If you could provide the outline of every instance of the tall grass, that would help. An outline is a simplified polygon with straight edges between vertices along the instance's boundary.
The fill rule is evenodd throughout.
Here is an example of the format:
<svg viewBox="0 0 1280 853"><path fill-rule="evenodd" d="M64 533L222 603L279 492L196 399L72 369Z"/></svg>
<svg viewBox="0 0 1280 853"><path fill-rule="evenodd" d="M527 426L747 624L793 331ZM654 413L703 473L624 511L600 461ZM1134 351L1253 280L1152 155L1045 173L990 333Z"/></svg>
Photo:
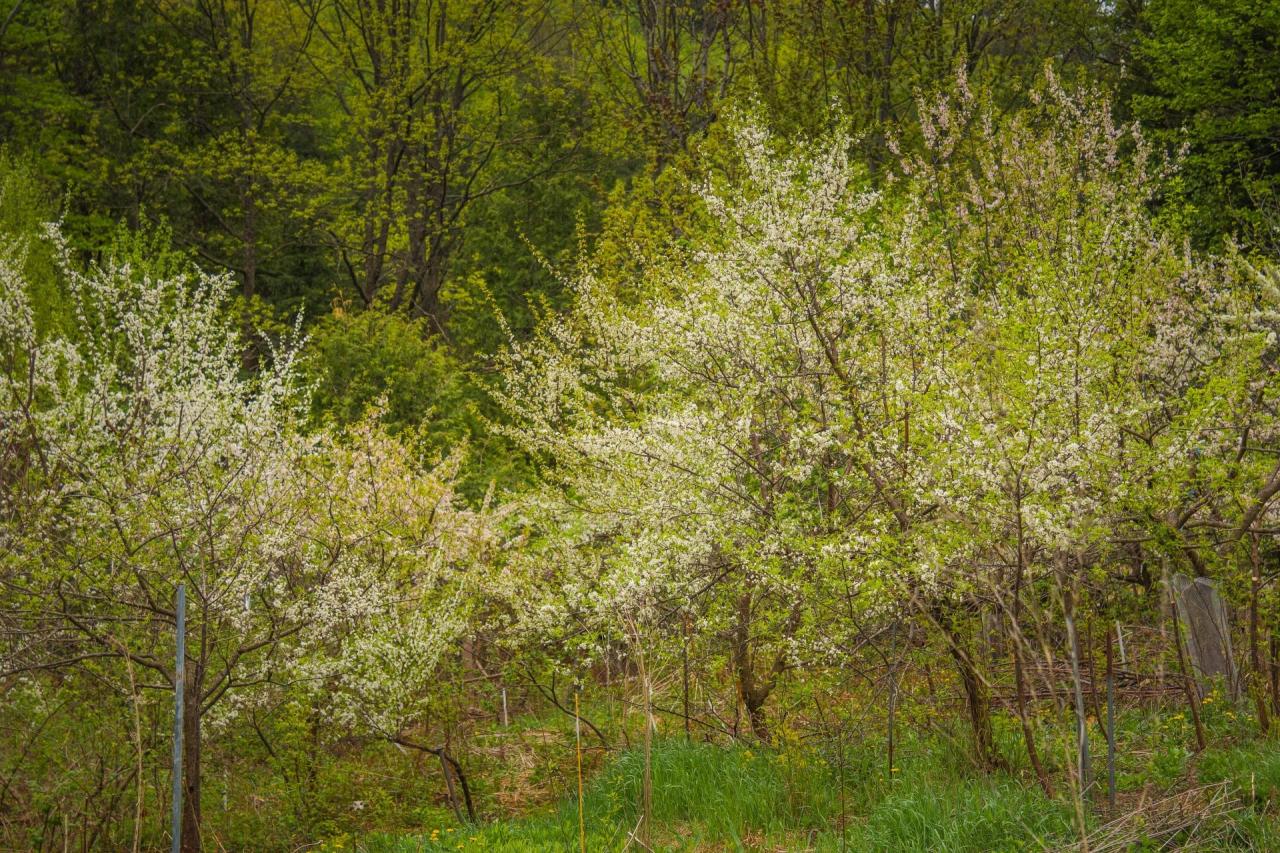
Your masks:
<svg viewBox="0 0 1280 853"><path fill-rule="evenodd" d="M849 851L1008 851L1033 849L1056 849L1072 838L1073 819L1070 805L1046 799L1039 791L1010 779L986 780L972 779L930 784L927 776L901 779L861 822L850 829L843 841Z"/></svg>
<svg viewBox="0 0 1280 853"><path fill-rule="evenodd" d="M677 851L1007 851L1064 849L1078 842L1078 831L1063 768L1070 763L1073 740L1069 718L1045 714L1040 730L1043 753L1056 777L1059 799L1043 797L1022 755L1021 733L1010 720L1000 720L996 736L1012 767L1011 773L981 774L972 768L964 731L905 732L899 743L895 769L888 769L879 739L809 745L796 739L770 750L668 739L655 742L652 753L654 838L655 849ZM1248 807L1211 826L1199 827L1191 849L1280 850L1280 747L1269 741L1248 740L1195 755L1186 748L1191 734L1181 713L1146 710L1123 714L1118 725L1120 792L1153 797L1198 777L1204 782L1229 780ZM448 829L449 818L441 812L441 827L416 836L368 836L356 846L370 853L410 853L460 849L504 853L578 850L578 801L569 795L556 806L516 819L473 827ZM619 752L588 781L585 800L586 846L592 853L624 849L638 822L643 755L637 750ZM1222 741L1237 723L1231 708L1219 710Z"/></svg>
<svg viewBox="0 0 1280 853"><path fill-rule="evenodd" d="M879 757L860 748L844 756L845 812L849 819L842 840L839 775L814 753L803 750L773 751L666 740L653 745L655 843L663 850L988 850L1036 849L1070 841L1072 830L1070 805L1046 800L1037 791L1008 778L968 778L950 753L935 743L920 742L904 752L904 762L893 780L885 778ZM416 837L369 836L358 847L371 853L403 853L461 849L492 851L570 851L578 849L577 803L571 797L552 810L516 820L457 830L438 829ZM637 751L622 752L589 782L585 799L588 851L622 850L638 822L642 755Z"/></svg>

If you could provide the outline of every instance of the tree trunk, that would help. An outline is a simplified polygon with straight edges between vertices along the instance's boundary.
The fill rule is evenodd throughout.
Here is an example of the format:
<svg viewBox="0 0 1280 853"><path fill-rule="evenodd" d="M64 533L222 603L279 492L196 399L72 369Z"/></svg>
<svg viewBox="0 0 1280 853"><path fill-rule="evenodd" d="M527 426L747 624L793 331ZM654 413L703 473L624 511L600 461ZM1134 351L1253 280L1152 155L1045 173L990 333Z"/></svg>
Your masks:
<svg viewBox="0 0 1280 853"><path fill-rule="evenodd" d="M753 734L761 743L768 744L771 738L764 706L772 688L771 679L758 680L754 666L750 634L752 597L749 591L739 596L737 618L734 634L734 664L737 676L739 696L747 712Z"/></svg>
<svg viewBox="0 0 1280 853"><path fill-rule="evenodd" d="M983 770L990 771L1003 767L1004 763L995 749L989 690L986 683L978 671L976 664L961 631L948 618L941 623L948 636L949 651L955 663L966 698L966 702L978 763Z"/></svg>
<svg viewBox="0 0 1280 853"><path fill-rule="evenodd" d="M440 298L446 271L445 245L443 239L431 239L424 245L425 257L415 271L416 281L412 306L412 315L417 318L427 317L434 332L442 332L444 328L442 305Z"/></svg>
<svg viewBox="0 0 1280 853"><path fill-rule="evenodd" d="M1025 575L1026 557L1022 517L1021 483L1019 479L1016 499L1018 543L1013 606L1008 632L1014 658L1016 704L1028 757L1040 785L1046 796L1052 798L1053 794L1051 781L1040 759L1027 707L1026 680L1023 656L1021 625L1021 591Z"/></svg>
<svg viewBox="0 0 1280 853"><path fill-rule="evenodd" d="M1080 646L1075 617L1075 599L1071 584L1066 575L1066 558L1059 558L1058 579L1063 608L1070 657L1073 693L1077 730L1077 770L1079 777L1080 790L1082 798L1091 785L1091 771L1086 707L1083 693L1080 660Z"/></svg>
<svg viewBox="0 0 1280 853"><path fill-rule="evenodd" d="M244 316L242 324L242 365L246 371L256 370L258 359L258 348L254 340L254 335L252 303L257 291L257 274L258 262L257 251L258 231L256 202L252 195L253 187L251 178L244 176L240 183L240 198L242 225L242 264L244 307Z"/></svg>
<svg viewBox="0 0 1280 853"><path fill-rule="evenodd" d="M1259 600L1261 588L1261 570L1258 543L1256 534L1250 534L1248 544L1249 552L1251 585L1249 611L1249 639L1251 670L1249 681L1249 692L1254 701L1259 728L1264 735L1268 733L1270 724L1265 685L1265 674L1259 636Z"/></svg>
<svg viewBox="0 0 1280 853"><path fill-rule="evenodd" d="M652 712L652 690L639 629L634 622L629 620L628 624L642 689L644 718L643 763L640 806L641 818L637 831L636 838L645 849L652 849L651 839L652 831L652 754L653 719Z"/></svg>
<svg viewBox="0 0 1280 853"><path fill-rule="evenodd" d="M891 664L889 668L887 736L887 768L888 778L893 779L892 775L895 771L896 763L896 712L898 697L898 674L895 665Z"/></svg>
<svg viewBox="0 0 1280 853"><path fill-rule="evenodd" d="M744 696L744 701L753 733L762 744L769 744L771 736L766 715L763 709L763 699L756 703L751 701L748 697Z"/></svg>
<svg viewBox="0 0 1280 853"><path fill-rule="evenodd" d="M1114 665L1113 648L1111 635L1108 629L1106 636L1106 686L1107 718L1106 726L1107 744L1108 802L1109 807L1114 811L1116 804L1115 745Z"/></svg>
<svg viewBox="0 0 1280 853"><path fill-rule="evenodd" d="M1013 644L1017 708L1029 760L1041 787L1047 797L1053 798L1053 792L1051 780L1040 758L1026 703L1026 682L1020 638L1014 637L1010 639Z"/></svg>
<svg viewBox="0 0 1280 853"><path fill-rule="evenodd" d="M202 850L200 833L201 757L202 675L200 664L189 667L186 681L183 720L183 808L180 846L183 853L198 853Z"/></svg>
<svg viewBox="0 0 1280 853"><path fill-rule="evenodd" d="M687 611L683 617L682 669L682 706L684 721L685 737L686 743L691 742L690 696L689 649L691 621Z"/></svg>
<svg viewBox="0 0 1280 853"><path fill-rule="evenodd" d="M1280 714L1280 639L1273 629L1269 642L1270 654L1270 693L1273 713Z"/></svg>

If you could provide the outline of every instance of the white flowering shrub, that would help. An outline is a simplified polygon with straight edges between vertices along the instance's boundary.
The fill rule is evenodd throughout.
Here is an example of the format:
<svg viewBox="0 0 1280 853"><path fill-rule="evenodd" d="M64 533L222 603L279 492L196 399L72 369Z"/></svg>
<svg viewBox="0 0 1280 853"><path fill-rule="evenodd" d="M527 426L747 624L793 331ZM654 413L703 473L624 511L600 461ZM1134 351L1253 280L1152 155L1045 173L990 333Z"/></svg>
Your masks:
<svg viewBox="0 0 1280 853"><path fill-rule="evenodd" d="M1258 503L1276 463L1259 455L1228 464L1209 488L1203 455L1226 461L1247 412L1256 431L1270 415L1274 305L1237 259L1211 263L1192 256L1151 217L1150 204L1167 164L1152 155L1137 127L1118 125L1098 91L1069 91L1049 71L1026 112L999 120L960 82L952 96L921 106L924 146L903 159L887 190L872 193L843 135L785 148L754 120L738 118L735 161L727 176L700 189L711 224L683 259L650 267L646 282L616 287L588 264L568 281L577 303L530 342L512 341L495 394L517 425L511 432L542 463L544 487L522 503L525 567L506 592L523 630L591 654L594 632L617 633L620 620L644 613L659 626L693 610L698 634L720 637L758 734L768 735L758 710L779 676L793 666L840 662L876 631L900 631L908 618L943 628L969 694L981 751L993 751L984 685L957 619L982 609L1016 620L1024 588L1056 578L1068 601L1087 572L1124 561L1135 535L1158 537L1171 512L1184 520L1219 511L1233 488ZM1172 497L1191 492L1196 509L1188 516Z"/></svg>
<svg viewBox="0 0 1280 853"><path fill-rule="evenodd" d="M285 341L253 376L242 367L243 343L225 306L230 279L205 275L156 277L112 259L81 271L62 248L64 280L75 309L74 336L47 335L35 325L26 287L10 258L0 259L0 435L7 484L0 533L6 639L0 670L13 674L70 673L117 683L126 668L138 705L159 704L154 690L139 698L141 687L173 687L176 586L185 583L188 603L184 734L188 847L198 843L202 728L232 725L238 712L289 695L306 697L347 730L393 739L422 721L437 664L466 628L478 559L488 546L487 513L470 510L452 492L458 457L426 470L371 418L344 434L305 428L306 393L295 370L299 339Z"/></svg>
<svg viewBox="0 0 1280 853"><path fill-rule="evenodd" d="M533 344L512 343L498 396L520 425L514 435L546 463L548 487L524 504L537 546L532 560L562 566L542 597L513 596L533 631L569 624L617 625L617 616L649 610L653 618L676 607L698 611L697 632L731 636L729 653L757 733L767 735L760 707L776 680L798 657L839 659L854 641L849 621L831 621L830 608L864 613L884 608L903 569L900 536L924 496L912 419L923 404L943 339L934 332L955 322L950 282L921 262L918 205L894 208L868 189L865 177L847 158L851 140L839 135L781 154L777 141L748 119L736 131L739 160L736 179L701 189L714 228L683 268L654 270L649 299L636 304L618 300L589 268L570 282L579 300L572 315L552 320Z"/></svg>

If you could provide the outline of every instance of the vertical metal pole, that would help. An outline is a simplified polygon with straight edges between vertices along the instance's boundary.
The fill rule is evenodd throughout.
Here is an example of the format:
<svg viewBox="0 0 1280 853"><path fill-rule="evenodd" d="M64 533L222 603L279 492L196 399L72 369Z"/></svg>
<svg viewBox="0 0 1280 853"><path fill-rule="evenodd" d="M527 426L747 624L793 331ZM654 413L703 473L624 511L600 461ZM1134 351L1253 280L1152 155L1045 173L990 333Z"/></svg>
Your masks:
<svg viewBox="0 0 1280 853"><path fill-rule="evenodd" d="M186 604L185 583L179 583L177 590L176 615L176 657L174 682L175 692L175 709L172 766L172 841L171 850L175 853L179 853L181 844L183 771L182 773L185 670L185 628Z"/></svg>

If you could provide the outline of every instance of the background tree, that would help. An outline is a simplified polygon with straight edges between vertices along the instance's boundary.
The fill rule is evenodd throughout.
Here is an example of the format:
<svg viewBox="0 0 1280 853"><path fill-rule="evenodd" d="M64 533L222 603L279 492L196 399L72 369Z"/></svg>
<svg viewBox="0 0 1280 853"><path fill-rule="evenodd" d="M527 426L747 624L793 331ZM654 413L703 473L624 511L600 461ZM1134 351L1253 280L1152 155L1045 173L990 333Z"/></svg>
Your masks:
<svg viewBox="0 0 1280 853"><path fill-rule="evenodd" d="M1171 215L1185 222L1202 246L1214 242L1222 235L1232 235L1251 244L1275 248L1274 226L1280 158L1280 123L1277 119L1277 31L1280 27L1280 11L1272 4L1217 0L1207 3L1154 0L1143 8L1135 55L1138 84L1133 100L1134 113L1157 133L1155 138L1171 148L1189 146L1180 177L1170 186Z"/></svg>

